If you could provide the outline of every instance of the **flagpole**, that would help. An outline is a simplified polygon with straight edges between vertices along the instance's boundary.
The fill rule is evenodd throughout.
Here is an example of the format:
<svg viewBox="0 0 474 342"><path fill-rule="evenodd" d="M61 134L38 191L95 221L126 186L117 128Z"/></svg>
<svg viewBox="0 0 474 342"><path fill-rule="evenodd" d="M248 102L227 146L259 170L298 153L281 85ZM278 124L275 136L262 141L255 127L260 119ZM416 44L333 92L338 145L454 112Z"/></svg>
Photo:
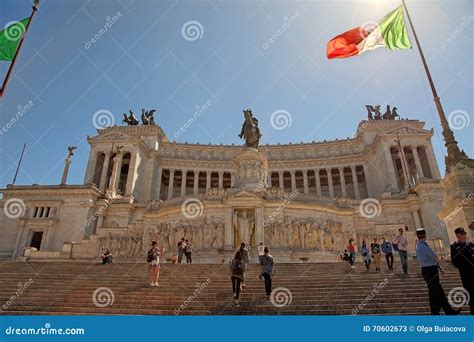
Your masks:
<svg viewBox="0 0 474 342"><path fill-rule="evenodd" d="M0 98L2 97L9 80L12 71L16 61L17 57L25 39L26 34L33 18L35 14L38 10L40 0L35 0L34 4L32 7L32 15L31 13L30 19L23 33L13 59L7 72L6 76L0 89Z"/></svg>
<svg viewBox="0 0 474 342"><path fill-rule="evenodd" d="M437 109L442 128L442 132L447 150L447 156L445 157L446 171L448 174L452 168L456 168L458 164L471 164L472 162L464 152L459 149L457 142L447 120L439 97L435 86L422 49L411 18L406 5L405 0L401 0L408 19L423 65L433 96L434 101Z"/></svg>
<svg viewBox="0 0 474 342"><path fill-rule="evenodd" d="M26 146L26 143L24 143L24 144L19 161L18 162L17 168L14 176L12 184L14 185L16 182L17 177L22 160Z"/></svg>

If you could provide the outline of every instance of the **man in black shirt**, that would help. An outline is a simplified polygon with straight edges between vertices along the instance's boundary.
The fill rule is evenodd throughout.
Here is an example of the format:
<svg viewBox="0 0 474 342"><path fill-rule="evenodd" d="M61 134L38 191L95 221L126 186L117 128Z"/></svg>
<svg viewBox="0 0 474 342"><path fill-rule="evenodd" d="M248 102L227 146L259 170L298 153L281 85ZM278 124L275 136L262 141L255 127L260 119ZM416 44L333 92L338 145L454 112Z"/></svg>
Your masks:
<svg viewBox="0 0 474 342"><path fill-rule="evenodd" d="M469 300L470 314L474 316L474 242L467 242L467 234L463 227L455 228L455 233L458 240L450 246L451 252L451 262L459 271L463 286L469 294L470 302Z"/></svg>

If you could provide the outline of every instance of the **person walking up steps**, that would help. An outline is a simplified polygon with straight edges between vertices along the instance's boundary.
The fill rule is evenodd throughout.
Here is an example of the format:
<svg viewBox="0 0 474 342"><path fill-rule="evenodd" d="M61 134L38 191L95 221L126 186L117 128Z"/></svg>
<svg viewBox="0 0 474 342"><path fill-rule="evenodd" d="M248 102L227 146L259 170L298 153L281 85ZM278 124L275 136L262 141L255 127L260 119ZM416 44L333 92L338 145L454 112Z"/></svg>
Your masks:
<svg viewBox="0 0 474 342"><path fill-rule="evenodd" d="M158 244L157 241L152 241L151 247L147 254L147 261L149 264L149 274L150 286L159 286L158 279L159 281L160 270L159 257L164 253L165 249L164 246L161 250L158 248Z"/></svg>
<svg viewBox="0 0 474 342"><path fill-rule="evenodd" d="M404 230L403 228L399 228L399 234L394 238L393 242L393 246L396 251L398 251L400 258L404 274L408 274L408 242L407 238L403 236Z"/></svg>
<svg viewBox="0 0 474 342"><path fill-rule="evenodd" d="M241 243L239 250L241 253L242 259L245 264L245 268L249 262L249 254L245 243ZM242 281L241 287L244 288L246 287L245 280L245 275Z"/></svg>
<svg viewBox="0 0 474 342"><path fill-rule="evenodd" d="M385 257L388 267L389 271L393 271L393 265L394 261L392 244L389 240L388 242L383 236L382 239L383 241L381 247L383 254L384 252Z"/></svg>
<svg viewBox="0 0 474 342"><path fill-rule="evenodd" d="M350 238L349 241L347 248L347 250L349 254L349 262L351 266L352 270L356 268L355 263L355 245L352 238Z"/></svg>
<svg viewBox="0 0 474 342"><path fill-rule="evenodd" d="M367 271L371 270L370 269L371 259L371 255L368 247L365 240L363 240L362 243L360 250L360 252L363 258L366 268Z"/></svg>
<svg viewBox="0 0 474 342"><path fill-rule="evenodd" d="M239 301L240 292L241 288L241 283L244 279L245 275L245 262L243 261L241 252L238 250L235 255L230 265L230 275L232 284L233 294L234 305L238 307L240 306Z"/></svg>
<svg viewBox="0 0 474 342"><path fill-rule="evenodd" d="M374 237L373 242L371 245L371 250L373 257L374 261L375 271L380 271L381 261L381 249L380 245L377 241L377 238L375 238Z"/></svg>
<svg viewBox="0 0 474 342"><path fill-rule="evenodd" d="M273 258L274 257L269 254L269 248L265 246L264 250L264 254L262 257L260 264L262 267L261 274L265 280L265 291L268 299L270 297L272 290L272 280L274 273L273 269L274 267L274 262Z"/></svg>

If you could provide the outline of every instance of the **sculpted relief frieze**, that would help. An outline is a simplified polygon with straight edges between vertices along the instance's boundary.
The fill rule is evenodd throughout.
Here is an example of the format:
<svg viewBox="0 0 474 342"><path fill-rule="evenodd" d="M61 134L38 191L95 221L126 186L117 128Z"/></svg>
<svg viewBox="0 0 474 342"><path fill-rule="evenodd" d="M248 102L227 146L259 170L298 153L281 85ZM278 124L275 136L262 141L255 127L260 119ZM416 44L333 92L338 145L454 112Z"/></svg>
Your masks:
<svg viewBox="0 0 474 342"><path fill-rule="evenodd" d="M343 223L332 220L324 219L307 218L303 219L297 218L292 218L288 216L279 216L274 220L265 224L265 240L271 247L280 248L285 247L303 249L313 249L319 251L342 251L348 236L351 236L350 227L343 225Z"/></svg>

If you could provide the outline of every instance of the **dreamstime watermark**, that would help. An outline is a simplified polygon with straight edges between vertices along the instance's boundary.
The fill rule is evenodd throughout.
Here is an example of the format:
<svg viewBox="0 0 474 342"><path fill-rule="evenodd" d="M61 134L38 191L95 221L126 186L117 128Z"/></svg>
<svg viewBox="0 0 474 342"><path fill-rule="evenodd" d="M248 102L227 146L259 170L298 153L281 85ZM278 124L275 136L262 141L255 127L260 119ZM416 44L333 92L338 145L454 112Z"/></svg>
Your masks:
<svg viewBox="0 0 474 342"><path fill-rule="evenodd" d="M106 22L102 28L88 41L84 44L85 49L90 49L92 46L94 44L104 36L111 27L122 17L122 13L120 11L111 17L109 16L106 17Z"/></svg>
<svg viewBox="0 0 474 342"><path fill-rule="evenodd" d="M111 199L107 198L106 200L105 198L105 204L100 207L95 213L86 220L85 225L87 227L89 227L89 225L96 221L99 216L102 216L107 209L113 201L113 199Z"/></svg>
<svg viewBox="0 0 474 342"><path fill-rule="evenodd" d="M373 198L369 198L362 200L359 206L359 211L361 216L370 219L380 215L381 211L381 205L379 201L377 199Z"/></svg>
<svg viewBox="0 0 474 342"><path fill-rule="evenodd" d="M277 130L282 130L287 128L291 126L292 122L292 116L288 111L281 109L280 109L273 112L270 117L270 122L272 127Z"/></svg>
<svg viewBox="0 0 474 342"><path fill-rule="evenodd" d="M4 125L0 131L0 135L4 135L8 130L16 124L18 120L30 110L34 105L33 101L29 101L26 105L18 105L16 114Z"/></svg>
<svg viewBox="0 0 474 342"><path fill-rule="evenodd" d="M193 20L192 21L188 21L184 23L181 29L182 36L185 40L190 41L194 41L200 39L202 39L204 32L203 26L202 26L200 22Z"/></svg>
<svg viewBox="0 0 474 342"><path fill-rule="evenodd" d="M279 308L290 305L292 302L293 297L291 292L288 288L284 287L278 287L271 291L270 299L271 303L276 307L280 307Z"/></svg>
<svg viewBox="0 0 474 342"><path fill-rule="evenodd" d="M203 105L197 105L195 106L195 110L191 117L177 130L174 132L174 136L177 140L188 128L190 128L195 121L203 114L205 113L212 104L210 100L209 100Z"/></svg>
<svg viewBox="0 0 474 342"><path fill-rule="evenodd" d="M193 219L203 215L204 209L204 207L203 202L196 198L190 198L188 199L187 199L183 202L181 207L182 213L185 217L189 219Z"/></svg>
<svg viewBox="0 0 474 342"><path fill-rule="evenodd" d="M469 115L466 111L462 110L453 110L448 116L447 120L450 128L456 130L460 130L466 128L470 125L470 119Z"/></svg>
<svg viewBox="0 0 474 342"><path fill-rule="evenodd" d="M272 34L272 36L262 43L262 48L265 50L269 48L273 43L277 41L280 36L293 24L300 15L298 12L294 12L296 13L294 14L290 17L285 16L283 19L284 20L282 25Z"/></svg>
<svg viewBox="0 0 474 342"><path fill-rule="evenodd" d="M460 202L458 206L443 219L442 218L441 223L443 226L447 226L447 222L452 218L460 211L470 202L473 197L474 199L474 193L468 193Z"/></svg>
<svg viewBox="0 0 474 342"><path fill-rule="evenodd" d="M204 282L200 283L196 283L195 286L196 287L191 295L187 297L187 298L179 307L174 310L174 315L179 315L181 312L183 310L188 306L208 287L211 282L211 278L207 278Z"/></svg>
<svg viewBox="0 0 474 342"><path fill-rule="evenodd" d="M373 285L374 287L369 295L367 295L365 299L355 308L352 311L352 315L357 315L361 309L362 310L370 301L372 301L375 296L389 283L389 281L386 277L384 280L379 283L374 283Z"/></svg>
<svg viewBox="0 0 474 342"><path fill-rule="evenodd" d="M453 307L458 308L462 307L468 304L470 300L470 295L468 291L463 287L456 287L452 289L451 289L448 294L448 300L449 304Z"/></svg>
<svg viewBox="0 0 474 342"><path fill-rule="evenodd" d="M263 222L264 227L269 226L283 211L286 206L296 199L299 195L300 194L298 189L297 189L284 199L283 203L266 218L265 217L264 224Z"/></svg>
<svg viewBox="0 0 474 342"><path fill-rule="evenodd" d="M451 33L447 39L442 42L441 41L440 48L443 50L452 42L457 38L470 23L474 21L474 15L470 15L472 16L466 17L464 16L462 21L460 25Z"/></svg>
<svg viewBox="0 0 474 342"><path fill-rule="evenodd" d="M110 288L106 287L99 287L93 292L92 296L92 300L95 306L101 308L107 307L108 306L113 305L115 298L114 292Z"/></svg>
<svg viewBox="0 0 474 342"><path fill-rule="evenodd" d="M5 201L3 209L5 214L8 218L9 218L13 219L18 218L24 215L26 211L26 205L24 201L22 199L18 198L11 198Z"/></svg>
<svg viewBox="0 0 474 342"><path fill-rule="evenodd" d="M92 122L95 128L100 129L108 128L109 127L113 126L115 121L114 116L109 110L103 109L99 109L101 110L96 111L93 116L92 118Z"/></svg>
<svg viewBox="0 0 474 342"><path fill-rule="evenodd" d="M17 21L10 21L4 26L3 33L5 38L10 41L17 41L22 38L23 35L26 29L25 25L21 22Z"/></svg>
<svg viewBox="0 0 474 342"><path fill-rule="evenodd" d="M18 287L16 291L5 303L2 307L2 310L7 310L9 306L10 306L18 299L20 295L24 293L33 282L34 282L32 278L28 279L25 283L18 282Z"/></svg>
<svg viewBox="0 0 474 342"><path fill-rule="evenodd" d="M10 326L5 329L5 334L8 335L85 335L85 328L53 328L50 323L44 323L44 327L36 328L30 328L32 327L24 328L17 328Z"/></svg>

